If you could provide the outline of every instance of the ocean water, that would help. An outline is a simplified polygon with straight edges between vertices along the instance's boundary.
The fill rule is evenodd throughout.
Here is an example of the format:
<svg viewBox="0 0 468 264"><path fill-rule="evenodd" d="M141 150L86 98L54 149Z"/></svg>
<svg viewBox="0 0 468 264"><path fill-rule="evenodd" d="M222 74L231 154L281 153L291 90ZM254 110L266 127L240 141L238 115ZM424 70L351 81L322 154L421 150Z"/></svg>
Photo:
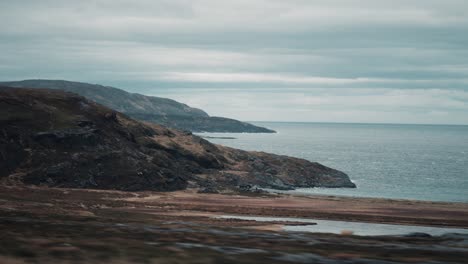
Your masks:
<svg viewBox="0 0 468 264"><path fill-rule="evenodd" d="M277 134L215 133L200 133L201 136L222 137L233 137L236 139L207 138L212 142L246 150L256 150L297 157L319 162L325 165L345 172L358 187L354 189L304 188L292 192L304 194L317 194L364 197L373 197L454 202L468 202L468 126L430 125L360 124L304 123L256 122L255 124L277 130Z"/></svg>

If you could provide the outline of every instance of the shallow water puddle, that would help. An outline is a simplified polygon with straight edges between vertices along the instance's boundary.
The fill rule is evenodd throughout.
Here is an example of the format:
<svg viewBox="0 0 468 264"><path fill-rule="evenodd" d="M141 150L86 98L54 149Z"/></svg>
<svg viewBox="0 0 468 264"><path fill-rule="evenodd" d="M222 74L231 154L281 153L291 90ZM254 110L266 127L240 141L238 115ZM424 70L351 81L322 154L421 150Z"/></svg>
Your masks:
<svg viewBox="0 0 468 264"><path fill-rule="evenodd" d="M266 217L224 215L222 216L217 216L217 218L229 219L250 220L262 222L285 221L303 223L311 223L311 225L287 225L283 227L283 230L288 231L307 232L324 233L332 233L336 234L347 233L350 231L355 235L367 236L390 235L404 235L412 233L425 233L434 236L438 236L449 233L453 233L468 234L468 229L456 228L447 228L423 226L400 225L388 224L379 224L360 222L352 222L328 220L322 220L299 218Z"/></svg>

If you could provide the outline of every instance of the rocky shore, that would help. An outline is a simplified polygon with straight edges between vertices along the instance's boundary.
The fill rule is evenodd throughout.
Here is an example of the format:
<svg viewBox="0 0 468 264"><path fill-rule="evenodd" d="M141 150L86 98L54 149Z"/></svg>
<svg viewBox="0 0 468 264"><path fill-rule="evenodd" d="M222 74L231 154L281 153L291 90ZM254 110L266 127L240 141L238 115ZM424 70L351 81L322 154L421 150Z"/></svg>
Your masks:
<svg viewBox="0 0 468 264"><path fill-rule="evenodd" d="M55 187L113 189L132 191L143 190L170 191L192 188L199 188L201 192L220 192L228 190L239 190L244 191L254 188L292 189L298 187L355 187L347 175L341 172L307 160L259 152L249 152L212 144L206 140L187 132L171 129L158 125L136 121L120 113L75 94L57 90L0 87L0 180L5 184L29 184Z"/></svg>

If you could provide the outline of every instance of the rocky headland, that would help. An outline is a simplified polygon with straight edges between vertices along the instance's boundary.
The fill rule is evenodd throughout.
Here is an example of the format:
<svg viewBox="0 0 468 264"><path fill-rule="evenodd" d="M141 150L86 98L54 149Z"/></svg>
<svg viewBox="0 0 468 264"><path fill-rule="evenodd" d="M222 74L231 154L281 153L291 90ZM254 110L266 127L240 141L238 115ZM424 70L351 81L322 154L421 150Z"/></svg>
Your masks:
<svg viewBox="0 0 468 264"><path fill-rule="evenodd" d="M75 94L59 90L0 87L0 181L9 184L27 184L57 187L107 189L134 191L148 190L167 191L196 188L203 192L216 192L224 190L251 190L256 188L291 189L298 187L356 187L345 173L306 160L260 152L249 152L216 145L190 133L132 119L126 115Z"/></svg>
<svg viewBox="0 0 468 264"><path fill-rule="evenodd" d="M94 101L138 120L150 122L181 130L185 130L195 132L221 132L244 133L276 133L273 130L233 119L222 117L210 116L204 111L170 99L152 96L148 96L136 93L130 93L114 87L86 83L61 80L32 79L20 81L0 82L0 85L12 87L25 88L44 88L61 90L75 93L83 96L90 100Z"/></svg>

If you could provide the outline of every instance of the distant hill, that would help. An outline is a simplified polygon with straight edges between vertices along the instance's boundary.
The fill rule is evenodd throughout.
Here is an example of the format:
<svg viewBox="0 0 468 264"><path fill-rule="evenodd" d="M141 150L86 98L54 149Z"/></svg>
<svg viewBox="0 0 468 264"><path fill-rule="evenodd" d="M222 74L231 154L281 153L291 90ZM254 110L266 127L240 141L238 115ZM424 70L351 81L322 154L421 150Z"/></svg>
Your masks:
<svg viewBox="0 0 468 264"><path fill-rule="evenodd" d="M235 132L258 133L274 133L275 131L236 120L222 117L211 117L201 109L193 108L187 105L171 99L143 95L135 93L130 93L120 89L108 86L93 84L60 80L38 80L29 80L6 82L0 82L0 85L23 88L45 88L69 91L83 96L89 99L140 120L164 125L173 128L195 132Z"/></svg>

